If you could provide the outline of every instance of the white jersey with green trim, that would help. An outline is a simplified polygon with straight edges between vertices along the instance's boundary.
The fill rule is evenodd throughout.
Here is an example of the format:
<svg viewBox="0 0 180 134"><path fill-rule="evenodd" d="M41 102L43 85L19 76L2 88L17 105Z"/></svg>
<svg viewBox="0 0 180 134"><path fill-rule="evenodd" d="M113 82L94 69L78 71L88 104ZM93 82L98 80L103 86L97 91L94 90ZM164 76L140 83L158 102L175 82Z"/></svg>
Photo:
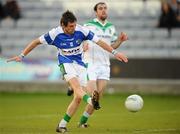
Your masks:
<svg viewBox="0 0 180 134"><path fill-rule="evenodd" d="M84 24L84 26L85 26L94 33L102 40L106 42L107 44L111 45L117 38L115 28L113 24L107 21L103 24L100 22L99 22L97 18L94 19ZM84 57L85 61L86 62L98 65L110 65L110 63L109 59L110 53L106 51L102 48L96 44L95 45L92 41L88 41L89 47L88 51L86 52Z"/></svg>

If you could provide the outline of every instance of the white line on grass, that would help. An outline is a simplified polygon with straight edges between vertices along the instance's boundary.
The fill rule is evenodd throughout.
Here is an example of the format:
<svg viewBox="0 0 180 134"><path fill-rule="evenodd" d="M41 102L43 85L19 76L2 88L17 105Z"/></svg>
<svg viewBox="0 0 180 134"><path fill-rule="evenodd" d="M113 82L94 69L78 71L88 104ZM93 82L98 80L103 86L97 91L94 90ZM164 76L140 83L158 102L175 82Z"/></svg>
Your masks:
<svg viewBox="0 0 180 134"><path fill-rule="evenodd" d="M49 114L45 115L25 115L21 116L9 117L1 117L0 119L15 119L19 120L20 119L24 120L25 119L29 119L42 118L46 119L49 118L56 117L59 115L53 114Z"/></svg>
<svg viewBox="0 0 180 134"><path fill-rule="evenodd" d="M137 133L142 132L180 132L180 129L170 128L166 128L168 129L164 128L165 129L160 128L161 129L148 129L140 130L136 130Z"/></svg>

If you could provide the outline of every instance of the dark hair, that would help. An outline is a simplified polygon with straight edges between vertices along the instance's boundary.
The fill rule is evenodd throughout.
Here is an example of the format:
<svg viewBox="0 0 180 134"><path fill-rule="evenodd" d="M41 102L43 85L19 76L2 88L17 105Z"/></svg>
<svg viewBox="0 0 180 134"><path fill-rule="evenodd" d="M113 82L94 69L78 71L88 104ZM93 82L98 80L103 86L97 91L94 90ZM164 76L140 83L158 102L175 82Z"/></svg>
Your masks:
<svg viewBox="0 0 180 134"><path fill-rule="evenodd" d="M74 14L68 10L67 11L63 13L60 21L60 25L62 25L67 26L69 21L71 23L78 21L77 20Z"/></svg>
<svg viewBox="0 0 180 134"><path fill-rule="evenodd" d="M98 5L105 4L105 2L101 2L97 3L94 7L94 11L98 11L97 10Z"/></svg>

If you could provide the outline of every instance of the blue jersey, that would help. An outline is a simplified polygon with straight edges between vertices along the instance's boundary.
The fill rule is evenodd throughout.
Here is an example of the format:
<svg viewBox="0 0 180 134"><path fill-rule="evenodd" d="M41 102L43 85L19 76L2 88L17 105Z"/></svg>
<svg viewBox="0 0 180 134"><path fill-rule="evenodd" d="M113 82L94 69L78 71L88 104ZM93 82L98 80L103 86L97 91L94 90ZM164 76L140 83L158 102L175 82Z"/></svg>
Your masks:
<svg viewBox="0 0 180 134"><path fill-rule="evenodd" d="M91 40L95 42L98 42L99 38L92 32L86 28L80 25L77 25L75 29L75 31L72 35L66 34L63 31L61 26L54 28L47 33L43 35L39 36L41 37L39 38L41 43L52 45L56 46L58 50L58 56L59 64L64 63L71 63L75 62L83 66L85 66L84 62L82 61L82 57L83 49L81 43L86 40Z"/></svg>

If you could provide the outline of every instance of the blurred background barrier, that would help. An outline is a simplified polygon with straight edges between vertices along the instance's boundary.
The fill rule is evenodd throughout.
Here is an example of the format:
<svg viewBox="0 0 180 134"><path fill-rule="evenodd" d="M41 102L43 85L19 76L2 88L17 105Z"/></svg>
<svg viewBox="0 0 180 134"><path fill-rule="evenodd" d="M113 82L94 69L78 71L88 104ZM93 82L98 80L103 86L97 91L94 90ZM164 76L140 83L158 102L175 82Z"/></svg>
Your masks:
<svg viewBox="0 0 180 134"><path fill-rule="evenodd" d="M162 7L163 3L159 0L106 0L109 10L109 19L116 27L118 33L123 31L127 33L130 39L122 45L118 50L125 53L129 58L129 64L123 64L116 61L111 56L111 77L117 79L111 79L110 83L118 84L120 86L115 88L110 84L109 89L121 90L128 89L138 91L140 87L147 87L145 89L156 91L155 85L167 92L167 91L171 93L174 89L179 92L180 88L178 82L180 78L180 39L179 41L180 31L179 27L174 26L160 27L160 18L162 14ZM19 54L26 45L33 39L48 31L55 26L58 26L61 15L65 10L70 10L74 12L78 19L78 23L82 24L91 18L94 18L93 7L100 0L92 0L87 2L83 0L17 0L18 10L20 13L20 17L13 21L8 17L0 17L0 80L1 82L0 89L4 91L10 89L10 86L14 87L15 81L23 81L17 84L17 90L23 90L24 85L30 85L24 87L30 87L34 85L26 83L34 81L35 82L40 81L40 86L43 82L46 88L46 82L52 83L51 86L56 87L57 91L64 88L58 88L53 83L63 83L61 79L61 75L58 68L56 56L57 52L56 48L43 45L38 47L38 48L25 58L25 61L21 63L6 63L5 60L10 56ZM5 5L5 0L1 1L2 5ZM171 0L166 1L171 6ZM145 83L149 82L153 84L154 86ZM134 83L137 79L140 82ZM40 90L39 86L35 88Z"/></svg>
<svg viewBox="0 0 180 134"><path fill-rule="evenodd" d="M25 60L21 63L11 62L12 63L7 63L5 59L1 59L0 62L0 81L33 81L40 80L51 81L56 80L54 81L60 80L61 76L59 69L56 62L51 60Z"/></svg>
<svg viewBox="0 0 180 134"><path fill-rule="evenodd" d="M149 94L167 94L180 95L180 88L179 90L180 84L180 80L173 80L167 79L169 80L159 79L128 79L118 79L112 78L108 85L107 90L106 88L105 93L112 94L120 92L121 93ZM67 86L64 82L60 81L42 81L38 80L40 81L23 81L25 82L19 81L0 81L0 92L9 92L36 93L44 92L47 93L52 93L67 92Z"/></svg>
<svg viewBox="0 0 180 134"><path fill-rule="evenodd" d="M142 78L149 79L180 79L180 61L177 59L130 59L128 63L128 64L121 63L116 60L111 59L111 76L114 78L137 78L144 79Z"/></svg>

